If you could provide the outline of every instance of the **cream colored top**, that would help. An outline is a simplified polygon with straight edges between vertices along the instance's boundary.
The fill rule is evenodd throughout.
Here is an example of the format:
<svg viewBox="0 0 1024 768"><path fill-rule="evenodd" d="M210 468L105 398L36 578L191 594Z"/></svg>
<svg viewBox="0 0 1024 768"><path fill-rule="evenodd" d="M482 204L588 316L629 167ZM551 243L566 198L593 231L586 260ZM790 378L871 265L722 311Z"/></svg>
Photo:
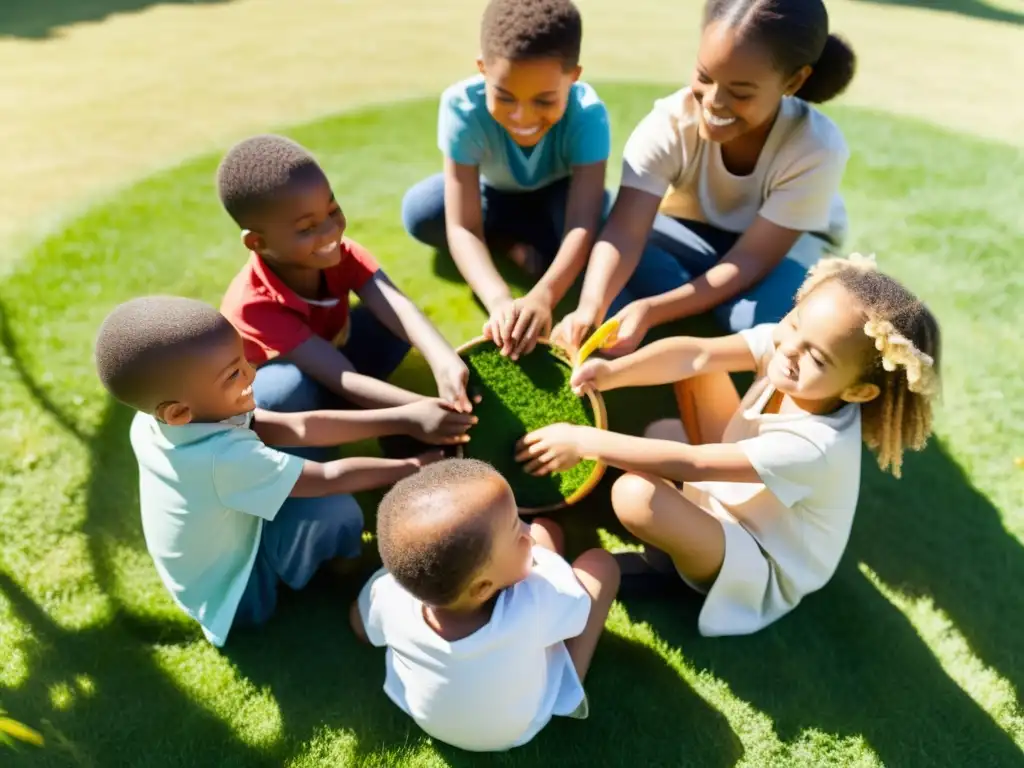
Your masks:
<svg viewBox="0 0 1024 768"><path fill-rule="evenodd" d="M847 233L846 210L838 191L849 153L840 129L827 117L799 98L784 97L779 113L752 174L737 177L724 167L720 144L703 140L699 135L700 108L689 87L656 102L654 108L635 128L624 149L622 185L662 197L661 212L672 217L703 221L724 230L742 233L760 216L784 228L824 235L833 245L841 245Z"/></svg>
<svg viewBox="0 0 1024 768"><path fill-rule="evenodd" d="M726 560L700 614L699 628L706 635L744 634L763 628L794 608L804 596L823 587L834 573L848 542L859 495L861 460L861 406L848 403L832 414L816 415L797 410L768 414L763 412L775 391L765 373L775 351L774 324L765 324L741 332L757 362L757 376L725 430L720 442L740 446L761 479L761 483L701 482L684 484L684 496L720 519L726 531ZM752 538L757 546L746 546L743 540ZM737 525L749 536L738 537Z"/></svg>

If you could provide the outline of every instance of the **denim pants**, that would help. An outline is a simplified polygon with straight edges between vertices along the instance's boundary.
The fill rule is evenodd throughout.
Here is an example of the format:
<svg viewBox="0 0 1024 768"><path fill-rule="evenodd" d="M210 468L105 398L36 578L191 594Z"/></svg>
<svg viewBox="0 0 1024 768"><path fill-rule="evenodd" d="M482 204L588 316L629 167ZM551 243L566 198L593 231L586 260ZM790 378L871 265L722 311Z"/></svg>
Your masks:
<svg viewBox="0 0 1024 768"><path fill-rule="evenodd" d="M612 316L633 301L664 293L685 285L706 272L723 258L739 238L739 234L719 229L706 223L672 218L658 214L638 266L624 288L611 304L608 315ZM808 233L800 236L793 248L772 272L751 288L716 307L711 313L722 327L733 333L764 323L778 322L791 310L796 294L810 267L829 251L830 244L821 237Z"/></svg>
<svg viewBox="0 0 1024 768"><path fill-rule="evenodd" d="M489 244L505 247L520 243L533 246L549 264L555 258L564 237L566 209L571 177L567 177L535 190L525 191L498 190L481 181L481 197L485 236ZM447 250L443 174L436 174L416 184L405 193L402 205L402 219L406 230L415 239L437 250ZM609 197L605 192L605 208L607 212Z"/></svg>

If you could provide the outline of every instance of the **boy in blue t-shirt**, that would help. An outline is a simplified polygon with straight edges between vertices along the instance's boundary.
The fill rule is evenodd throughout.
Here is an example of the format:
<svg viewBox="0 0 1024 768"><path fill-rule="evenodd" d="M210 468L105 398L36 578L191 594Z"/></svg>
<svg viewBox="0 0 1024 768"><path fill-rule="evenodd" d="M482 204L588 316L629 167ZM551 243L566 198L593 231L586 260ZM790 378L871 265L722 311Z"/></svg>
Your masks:
<svg viewBox="0 0 1024 768"><path fill-rule="evenodd" d="M406 193L402 213L406 229L414 238L437 249L448 248L456 265L490 315L482 332L514 359L530 351L538 338L550 332L553 306L565 295L585 265L607 200L603 186L610 147L608 112L592 87L578 81L582 25L580 13L571 0L490 0L482 19L480 75L449 87L440 98L439 145L445 156L444 171L417 184ZM502 250L537 283L525 296L515 299L491 259L489 246Z"/></svg>

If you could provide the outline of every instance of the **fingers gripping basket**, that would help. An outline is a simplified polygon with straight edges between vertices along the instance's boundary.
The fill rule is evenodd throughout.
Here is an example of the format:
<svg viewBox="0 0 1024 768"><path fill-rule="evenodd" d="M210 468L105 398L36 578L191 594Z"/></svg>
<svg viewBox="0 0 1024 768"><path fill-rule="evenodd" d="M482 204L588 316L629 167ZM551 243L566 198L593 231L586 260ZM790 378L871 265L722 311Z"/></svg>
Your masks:
<svg viewBox="0 0 1024 768"><path fill-rule="evenodd" d="M564 351L546 340L539 341L535 350L516 361L501 356L493 341L480 336L457 349L470 370L469 391L483 398L473 409L480 420L471 433L472 440L461 450L461 455L486 461L496 467L511 485L521 512L531 514L553 511L580 501L598 484L606 468L599 462L587 460L568 470L545 477L535 477L524 472L521 464L514 460L516 442L528 432L553 423L564 422L607 429L607 413L601 393L588 391L584 398L579 398L570 390L571 365Z"/></svg>

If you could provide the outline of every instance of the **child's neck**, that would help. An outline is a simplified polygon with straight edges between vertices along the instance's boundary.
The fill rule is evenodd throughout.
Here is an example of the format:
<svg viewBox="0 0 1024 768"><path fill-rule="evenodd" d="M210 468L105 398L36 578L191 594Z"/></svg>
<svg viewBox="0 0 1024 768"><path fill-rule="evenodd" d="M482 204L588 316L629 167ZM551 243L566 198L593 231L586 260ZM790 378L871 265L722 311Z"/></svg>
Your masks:
<svg viewBox="0 0 1024 768"><path fill-rule="evenodd" d="M779 114L778 108L772 118L759 128L743 135L726 144L721 145L721 158L726 169L735 176L748 176L755 170L757 163Z"/></svg>
<svg viewBox="0 0 1024 768"><path fill-rule="evenodd" d="M284 284L302 298L315 300L321 298L321 292L323 274L322 270L306 267L280 264L261 256L267 266Z"/></svg>
<svg viewBox="0 0 1024 768"><path fill-rule="evenodd" d="M424 620L431 629L446 641L453 642L468 637L486 625L490 620L498 594L496 594L484 603L462 605L456 604L443 608L431 606L424 604L422 610Z"/></svg>
<svg viewBox="0 0 1024 768"><path fill-rule="evenodd" d="M836 412L846 404L839 396L822 400L809 400L794 397L775 390L763 409L763 414L778 414L784 410L789 411L794 409L814 415L826 415ZM785 408L786 403L791 404L792 408Z"/></svg>

